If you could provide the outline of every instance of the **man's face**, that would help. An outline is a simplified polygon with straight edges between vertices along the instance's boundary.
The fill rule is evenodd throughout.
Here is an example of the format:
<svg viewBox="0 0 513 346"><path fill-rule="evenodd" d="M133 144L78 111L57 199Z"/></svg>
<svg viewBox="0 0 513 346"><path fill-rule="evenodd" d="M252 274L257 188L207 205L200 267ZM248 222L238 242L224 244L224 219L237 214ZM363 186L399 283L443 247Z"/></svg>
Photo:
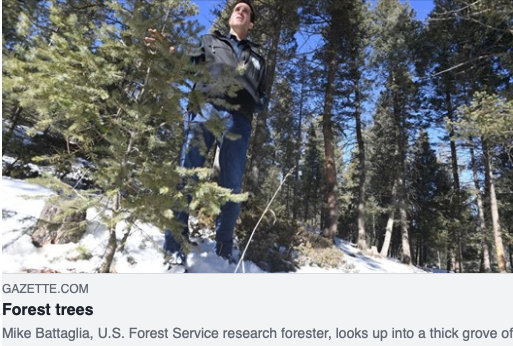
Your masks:
<svg viewBox="0 0 513 346"><path fill-rule="evenodd" d="M229 20L229 24L230 28L236 29L240 29L247 33L251 29L253 28L253 24L251 21L251 8L245 3L238 3L235 7L233 11Z"/></svg>

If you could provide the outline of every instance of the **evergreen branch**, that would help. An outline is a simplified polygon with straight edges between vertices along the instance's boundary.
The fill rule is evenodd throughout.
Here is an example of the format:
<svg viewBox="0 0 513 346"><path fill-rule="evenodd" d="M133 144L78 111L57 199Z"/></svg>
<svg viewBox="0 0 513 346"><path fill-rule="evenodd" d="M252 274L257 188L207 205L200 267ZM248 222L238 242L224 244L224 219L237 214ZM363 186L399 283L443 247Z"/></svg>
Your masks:
<svg viewBox="0 0 513 346"><path fill-rule="evenodd" d="M478 0L473 3L469 4L468 5L456 10L448 11L443 12L444 15L451 14L456 14L460 12L477 4L481 2L482 2L482 0Z"/></svg>
<svg viewBox="0 0 513 346"><path fill-rule="evenodd" d="M493 26L478 20L474 18L465 16L466 17L458 17L459 19L464 20L470 21L478 24L486 28L493 30L500 31L505 33L509 33L513 35L513 29L505 29ZM445 18L430 18L429 21L434 21L432 22L441 21L451 20L453 19Z"/></svg>
<svg viewBox="0 0 513 346"><path fill-rule="evenodd" d="M154 241L152 237L148 234L140 227L135 223L132 225L135 226L147 239L149 241L153 244L154 248L159 251L164 255L166 254L166 251Z"/></svg>
<svg viewBox="0 0 513 346"><path fill-rule="evenodd" d="M137 104L142 102L142 98L146 90L146 87L148 83L150 76L152 68L152 63L151 61L147 69L145 78L141 92L138 95L136 99ZM164 30L166 29L166 25L168 20L171 13L171 5L169 5L163 24L163 25L160 31L161 34L164 35Z"/></svg>
<svg viewBox="0 0 513 346"><path fill-rule="evenodd" d="M495 56L500 56L505 54L507 53L498 53L496 54L491 54L483 55L478 57L458 64L449 68L436 73L427 77L425 77L419 78L422 80L439 76L440 75L449 72L462 66L464 66L480 60Z"/></svg>

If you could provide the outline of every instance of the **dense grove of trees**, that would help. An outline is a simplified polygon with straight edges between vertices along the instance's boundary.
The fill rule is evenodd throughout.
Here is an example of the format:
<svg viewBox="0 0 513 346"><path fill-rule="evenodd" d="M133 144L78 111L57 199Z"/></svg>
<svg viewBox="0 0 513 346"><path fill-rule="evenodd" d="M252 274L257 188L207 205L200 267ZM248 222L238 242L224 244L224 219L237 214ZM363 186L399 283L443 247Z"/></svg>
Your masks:
<svg viewBox="0 0 513 346"><path fill-rule="evenodd" d="M168 55L163 48L149 52L142 40L148 27L157 28L185 52L194 45L200 29L191 18L197 10L192 2L184 0L149 1L65 0L19 2L3 1L3 154L16 159L4 168L4 174L12 175L29 162L59 167L57 176L63 178L78 157L90 163L87 186L61 183L74 197L69 208L80 209L95 207L104 209L104 221L112 231L112 242L106 251L105 272L116 248L114 229L119 222L146 221L162 228L173 226L172 210L186 209L187 194L176 187L184 185L195 201L190 207L208 216L219 212L219 204L229 200L246 200L237 232L242 244L286 174L293 170L264 221L248 256L278 271L304 235L303 229L316 229L329 240L339 237L356 243L360 250L401 259L404 264L438 267L459 272L511 272L513 262L513 3L508 0L433 0L434 8L425 21L419 21L407 3L397 0L254 0L259 19L250 35L267 61L267 91L269 98L262 113L255 118L243 196L233 195L213 183L210 168L189 172L176 169L182 135L182 116L186 102L201 103L201 97L188 93L196 78L204 78L200 66L191 66L186 54ZM225 30L228 2L220 2L215 27ZM15 131L21 126L32 138L30 146ZM215 83L220 88L230 88L230 76Z"/></svg>

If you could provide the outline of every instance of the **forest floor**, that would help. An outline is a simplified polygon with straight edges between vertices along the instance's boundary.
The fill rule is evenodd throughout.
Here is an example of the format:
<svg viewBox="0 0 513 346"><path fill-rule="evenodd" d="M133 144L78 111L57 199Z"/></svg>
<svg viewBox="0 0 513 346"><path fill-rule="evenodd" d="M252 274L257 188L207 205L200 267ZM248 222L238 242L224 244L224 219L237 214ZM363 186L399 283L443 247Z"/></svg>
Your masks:
<svg viewBox="0 0 513 346"><path fill-rule="evenodd" d="M87 230L78 243L58 244L51 244L40 247L34 247L30 234L43 208L45 199L54 193L49 189L20 180L2 177L2 272L18 273L23 272L82 272L89 273L96 272L100 265L108 241L109 231L100 223L98 212L92 209L87 212ZM136 224L131 230L123 251L116 253L112 268L115 273L172 273L164 263L164 254L162 250L163 234L158 228L146 224ZM402 264L397 260L375 256L366 256L351 244L340 239L336 239L336 248L343 252L345 263L338 268L324 268L313 266L302 266L295 272L304 273L426 273L426 270ZM208 236L200 238L199 245L193 247L187 257L188 271L192 273L233 273L236 267L214 254L214 243ZM248 273L263 273L264 271L250 261L245 261L239 270ZM118 240L122 239L128 227L120 223L116 230Z"/></svg>

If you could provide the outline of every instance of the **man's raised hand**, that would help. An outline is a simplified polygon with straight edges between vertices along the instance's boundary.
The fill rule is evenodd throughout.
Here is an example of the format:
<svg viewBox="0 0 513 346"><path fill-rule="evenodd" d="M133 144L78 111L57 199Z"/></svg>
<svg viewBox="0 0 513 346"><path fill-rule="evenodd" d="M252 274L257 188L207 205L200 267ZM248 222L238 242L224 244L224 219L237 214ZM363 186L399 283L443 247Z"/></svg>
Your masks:
<svg viewBox="0 0 513 346"><path fill-rule="evenodd" d="M155 53L157 48L160 48L165 50L172 54L176 53L176 47L171 45L171 43L159 32L155 29L149 28L147 32L151 35L145 37L145 45L154 51L151 53Z"/></svg>

